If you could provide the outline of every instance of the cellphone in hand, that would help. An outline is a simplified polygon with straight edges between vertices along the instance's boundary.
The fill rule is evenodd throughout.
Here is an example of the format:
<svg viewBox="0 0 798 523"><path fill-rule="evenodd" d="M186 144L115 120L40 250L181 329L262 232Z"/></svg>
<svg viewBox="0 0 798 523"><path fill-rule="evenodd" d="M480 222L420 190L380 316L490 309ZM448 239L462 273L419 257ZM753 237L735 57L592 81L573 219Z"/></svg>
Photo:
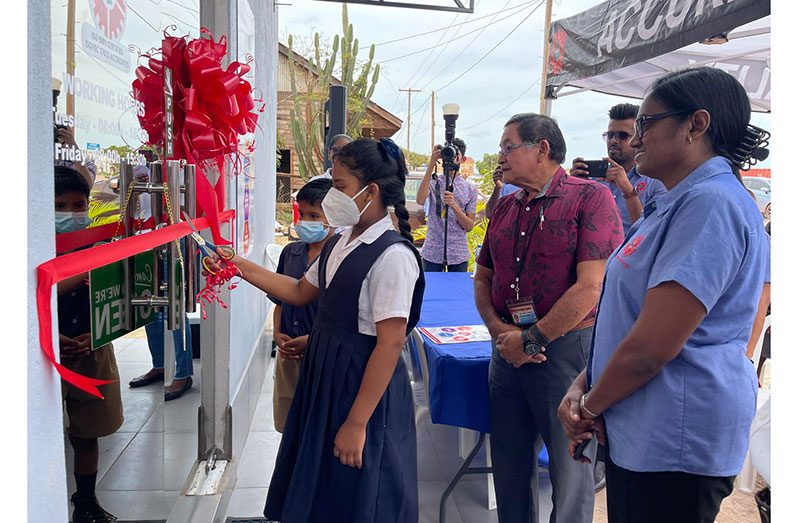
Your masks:
<svg viewBox="0 0 798 523"><path fill-rule="evenodd" d="M587 165L587 172L586 177L591 178L606 178L606 175L608 167L608 162L605 160L586 160L582 162Z"/></svg>
<svg viewBox="0 0 798 523"><path fill-rule="evenodd" d="M587 447L590 442L595 438L596 432L594 429L591 433L593 434L593 438L583 440L579 443L575 449L573 456L574 460L578 461L582 458L583 454Z"/></svg>

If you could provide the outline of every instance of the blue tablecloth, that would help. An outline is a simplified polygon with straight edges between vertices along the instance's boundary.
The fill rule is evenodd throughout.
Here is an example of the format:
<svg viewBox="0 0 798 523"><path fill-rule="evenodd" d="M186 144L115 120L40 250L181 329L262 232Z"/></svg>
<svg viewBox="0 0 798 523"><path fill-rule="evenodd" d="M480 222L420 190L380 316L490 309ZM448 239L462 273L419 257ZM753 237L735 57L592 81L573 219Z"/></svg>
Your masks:
<svg viewBox="0 0 798 523"><path fill-rule="evenodd" d="M492 350L490 342L479 342L436 345L423 336L429 367L429 408L432 422L490 433L490 411L488 381L489 364ZM426 272L426 287L418 327L438 327L483 324L474 302L473 281L469 273L432 273ZM539 464L546 467L548 462L545 446L539 457Z"/></svg>
<svg viewBox="0 0 798 523"><path fill-rule="evenodd" d="M491 342L479 342L436 345L424 336L429 369L430 414L433 422L471 429L487 433L490 431L488 381L488 370L491 354ZM483 324L475 305L473 295L473 280L468 273L425 273L426 287L418 327L436 327Z"/></svg>

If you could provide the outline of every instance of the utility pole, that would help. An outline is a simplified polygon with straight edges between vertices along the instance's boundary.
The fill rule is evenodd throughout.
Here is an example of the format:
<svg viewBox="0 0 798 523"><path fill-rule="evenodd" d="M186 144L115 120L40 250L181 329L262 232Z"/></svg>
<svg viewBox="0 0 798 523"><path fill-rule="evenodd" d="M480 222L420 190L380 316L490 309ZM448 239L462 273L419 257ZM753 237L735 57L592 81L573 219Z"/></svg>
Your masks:
<svg viewBox="0 0 798 523"><path fill-rule="evenodd" d="M431 153L434 149L435 145L435 116L434 118L435 112L435 94L433 90L431 93Z"/></svg>
<svg viewBox="0 0 798 523"><path fill-rule="evenodd" d="M410 125L411 103L411 97L413 92L420 92L422 91L419 89L406 88L408 89L399 89L400 92L408 92L408 113L406 125L407 125L407 152L409 156L410 150Z"/></svg>
<svg viewBox="0 0 798 523"><path fill-rule="evenodd" d="M69 77L74 77L75 69L75 0L68 0L67 5L66 45L66 72ZM74 101L74 91L66 89L69 79L65 77L64 82L64 87L66 91L66 114L73 117L75 113Z"/></svg>
<svg viewBox="0 0 798 523"><path fill-rule="evenodd" d="M544 30L544 48L542 64L541 86L540 103L540 114L546 115L550 115L551 111L551 101L546 99L546 86L548 73L548 69L550 46L550 42L549 35L551 26L552 8L553 0L547 0Z"/></svg>

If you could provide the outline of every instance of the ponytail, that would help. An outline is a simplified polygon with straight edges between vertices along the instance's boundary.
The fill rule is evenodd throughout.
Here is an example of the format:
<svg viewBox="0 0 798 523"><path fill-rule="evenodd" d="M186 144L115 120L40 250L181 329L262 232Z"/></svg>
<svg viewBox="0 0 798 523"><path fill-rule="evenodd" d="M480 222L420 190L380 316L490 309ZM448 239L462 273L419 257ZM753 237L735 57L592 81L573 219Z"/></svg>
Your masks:
<svg viewBox="0 0 798 523"><path fill-rule="evenodd" d="M409 221L409 214L404 201L393 204L395 213L398 222L400 234L412 244L414 240L413 236L411 232L411 227Z"/></svg>

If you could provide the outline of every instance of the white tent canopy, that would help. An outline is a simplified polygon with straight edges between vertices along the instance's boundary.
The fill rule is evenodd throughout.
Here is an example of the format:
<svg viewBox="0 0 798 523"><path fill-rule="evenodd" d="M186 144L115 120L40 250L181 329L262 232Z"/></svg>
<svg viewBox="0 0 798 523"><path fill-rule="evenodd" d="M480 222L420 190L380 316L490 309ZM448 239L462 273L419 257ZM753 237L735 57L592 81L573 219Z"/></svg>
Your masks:
<svg viewBox="0 0 798 523"><path fill-rule="evenodd" d="M705 65L722 69L736 77L746 89L754 111L770 112L771 100L770 16L764 18L737 28L728 34L728 42L717 44L696 43L627 67L582 80L570 82L566 85L577 88L562 91L556 95L561 97L588 90L632 98L641 98L652 81L666 72L689 67Z"/></svg>
<svg viewBox="0 0 798 523"><path fill-rule="evenodd" d="M551 49L548 62L547 98L557 98L588 90L632 98L642 98L652 81L667 72L685 68L705 65L720 68L735 76L747 90L753 111L769 112L771 104L770 16L768 3L754 0L736 0L730 3L674 0L657 2L634 0L608 0L575 16L554 22L550 33Z"/></svg>

